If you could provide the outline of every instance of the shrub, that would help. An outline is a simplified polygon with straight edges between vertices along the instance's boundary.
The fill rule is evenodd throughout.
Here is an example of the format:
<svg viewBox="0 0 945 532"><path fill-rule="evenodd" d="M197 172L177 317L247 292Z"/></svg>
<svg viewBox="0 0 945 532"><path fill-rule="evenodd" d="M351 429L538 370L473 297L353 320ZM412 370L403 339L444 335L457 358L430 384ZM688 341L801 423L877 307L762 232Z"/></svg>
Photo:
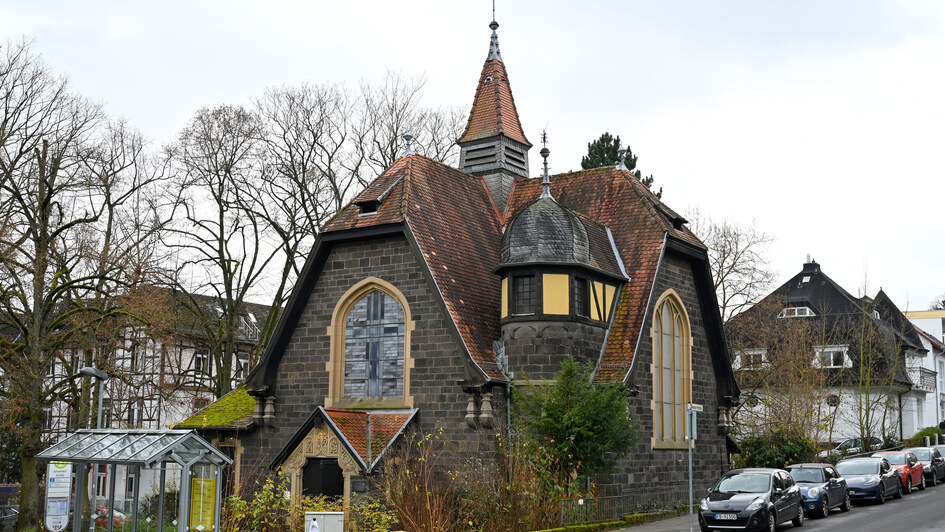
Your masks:
<svg viewBox="0 0 945 532"><path fill-rule="evenodd" d="M806 437L793 435L783 430L775 429L756 436L747 437L739 443L743 451L736 459L736 467L765 467L782 468L792 463L807 462L813 459L816 449L816 442Z"/></svg>
<svg viewBox="0 0 945 532"><path fill-rule="evenodd" d="M924 446L924 437L929 436L931 444L935 445L935 438L936 434L940 434L941 430L937 427L928 427L923 429L907 440L906 442L908 446Z"/></svg>

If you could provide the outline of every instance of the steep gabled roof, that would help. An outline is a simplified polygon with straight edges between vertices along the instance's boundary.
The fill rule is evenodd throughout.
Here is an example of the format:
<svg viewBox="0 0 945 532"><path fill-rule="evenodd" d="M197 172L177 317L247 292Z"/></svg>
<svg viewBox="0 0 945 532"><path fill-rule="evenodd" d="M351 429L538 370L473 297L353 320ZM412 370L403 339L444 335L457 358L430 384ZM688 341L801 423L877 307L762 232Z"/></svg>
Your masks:
<svg viewBox="0 0 945 532"><path fill-rule="evenodd" d="M625 284L619 301L615 317L597 375L598 380L617 381L624 379L632 364L638 340L643 331L643 323L650 294L666 239L673 239L704 252L705 247L691 231L674 220L675 213L667 207L630 172L612 166L551 176L551 192L558 202L582 215L610 228L630 281ZM511 205L509 220L537 198L541 191L540 179L530 179L518 182Z"/></svg>
<svg viewBox="0 0 945 532"><path fill-rule="evenodd" d="M526 138L518 116L504 64L498 52L497 37L494 30L499 26L494 22L491 44L490 51L481 73L466 128L458 141L461 144L470 141L502 135L530 147L531 143Z"/></svg>
<svg viewBox="0 0 945 532"><path fill-rule="evenodd" d="M418 409L367 411L363 410L326 408L319 406L301 425L269 465L272 470L283 464L291 455L313 428L327 425L364 471L373 471L383 456L417 414Z"/></svg>
<svg viewBox="0 0 945 532"><path fill-rule="evenodd" d="M873 308L877 310L883 320L887 322L897 335L901 337L901 343L903 346L918 352L927 352L915 327L898 308L881 288L873 300Z"/></svg>
<svg viewBox="0 0 945 532"><path fill-rule="evenodd" d="M505 380L492 350L492 341L500 336L498 320L500 279L489 271L499 263L499 249L502 231L497 213L482 179L419 155L408 155L398 160L325 225L314 248L320 250L320 243L359 230L392 227L414 241L442 297L442 301L473 364L485 379ZM248 379L251 390L269 385L288 338L310 294L312 284L318 276L319 268L314 252L303 272L270 343L261 360ZM371 200L390 189L374 214L363 215L359 203Z"/></svg>

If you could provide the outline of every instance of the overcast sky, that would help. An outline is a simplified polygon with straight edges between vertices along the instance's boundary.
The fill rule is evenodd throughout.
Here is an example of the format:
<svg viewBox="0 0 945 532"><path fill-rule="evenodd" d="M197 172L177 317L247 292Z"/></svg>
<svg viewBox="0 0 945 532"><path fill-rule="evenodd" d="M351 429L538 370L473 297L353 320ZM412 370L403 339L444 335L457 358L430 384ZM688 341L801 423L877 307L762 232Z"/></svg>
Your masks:
<svg viewBox="0 0 945 532"><path fill-rule="evenodd" d="M808 252L821 264L824 272L855 295L884 289L902 309L923 309L945 289L945 171L945 2L937 0L869 1L620 1L498 0L496 8L501 49L526 136L537 145L542 128L549 132L552 171L578 170L588 142L606 131L616 134L639 155L638 166L664 189L663 199L679 213L698 208L705 216L750 224L775 238L768 253L781 283L800 270ZM111 115L125 118L158 145L171 141L200 107L248 103L268 87L286 84L338 82L355 89L360 80L378 81L389 68L410 76L427 76L423 103L432 106L469 106L488 47L491 0L337 1L165 1L159 2L0 0L0 33L6 40L29 36L52 68L68 76L79 93L104 104ZM531 169L540 168L537 150L531 152Z"/></svg>

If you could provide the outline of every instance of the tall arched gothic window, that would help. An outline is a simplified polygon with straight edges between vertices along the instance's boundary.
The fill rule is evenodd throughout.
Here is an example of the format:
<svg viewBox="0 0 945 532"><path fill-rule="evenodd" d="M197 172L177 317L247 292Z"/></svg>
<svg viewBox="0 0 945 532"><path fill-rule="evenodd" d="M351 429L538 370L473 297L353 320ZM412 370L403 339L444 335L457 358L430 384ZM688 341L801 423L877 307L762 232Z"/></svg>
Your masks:
<svg viewBox="0 0 945 532"><path fill-rule="evenodd" d="M356 302L348 313L345 326L345 348L344 397L355 398L398 398L403 396L405 319L403 307L392 297L378 290L373 290Z"/></svg>
<svg viewBox="0 0 945 532"><path fill-rule="evenodd" d="M689 319L680 299L674 290L669 290L658 300L652 324L653 356L652 372L653 376L653 434L652 447L669 449L686 448L685 431L685 413L687 403L691 401L691 337Z"/></svg>
<svg viewBox="0 0 945 532"><path fill-rule="evenodd" d="M396 287L378 277L369 277L349 288L336 304L328 330L331 346L330 360L326 368L329 373L329 394L325 398L325 407L352 408L412 408L413 398L410 394L410 378L414 362L410 352L411 334L415 327L406 298Z"/></svg>

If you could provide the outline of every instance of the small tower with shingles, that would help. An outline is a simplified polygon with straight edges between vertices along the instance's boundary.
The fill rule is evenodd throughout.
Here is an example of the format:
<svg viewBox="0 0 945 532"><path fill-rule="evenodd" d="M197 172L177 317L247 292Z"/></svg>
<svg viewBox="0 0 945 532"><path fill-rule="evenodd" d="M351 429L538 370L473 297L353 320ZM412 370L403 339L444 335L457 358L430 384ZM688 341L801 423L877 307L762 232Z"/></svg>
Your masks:
<svg viewBox="0 0 945 532"><path fill-rule="evenodd" d="M500 54L496 29L500 26L493 20L489 26L492 30L489 52L482 70L466 128L458 142L461 149L459 168L463 171L483 177L499 211L504 215L514 180L529 177L528 154L531 145L525 136L518 116L504 64Z"/></svg>

